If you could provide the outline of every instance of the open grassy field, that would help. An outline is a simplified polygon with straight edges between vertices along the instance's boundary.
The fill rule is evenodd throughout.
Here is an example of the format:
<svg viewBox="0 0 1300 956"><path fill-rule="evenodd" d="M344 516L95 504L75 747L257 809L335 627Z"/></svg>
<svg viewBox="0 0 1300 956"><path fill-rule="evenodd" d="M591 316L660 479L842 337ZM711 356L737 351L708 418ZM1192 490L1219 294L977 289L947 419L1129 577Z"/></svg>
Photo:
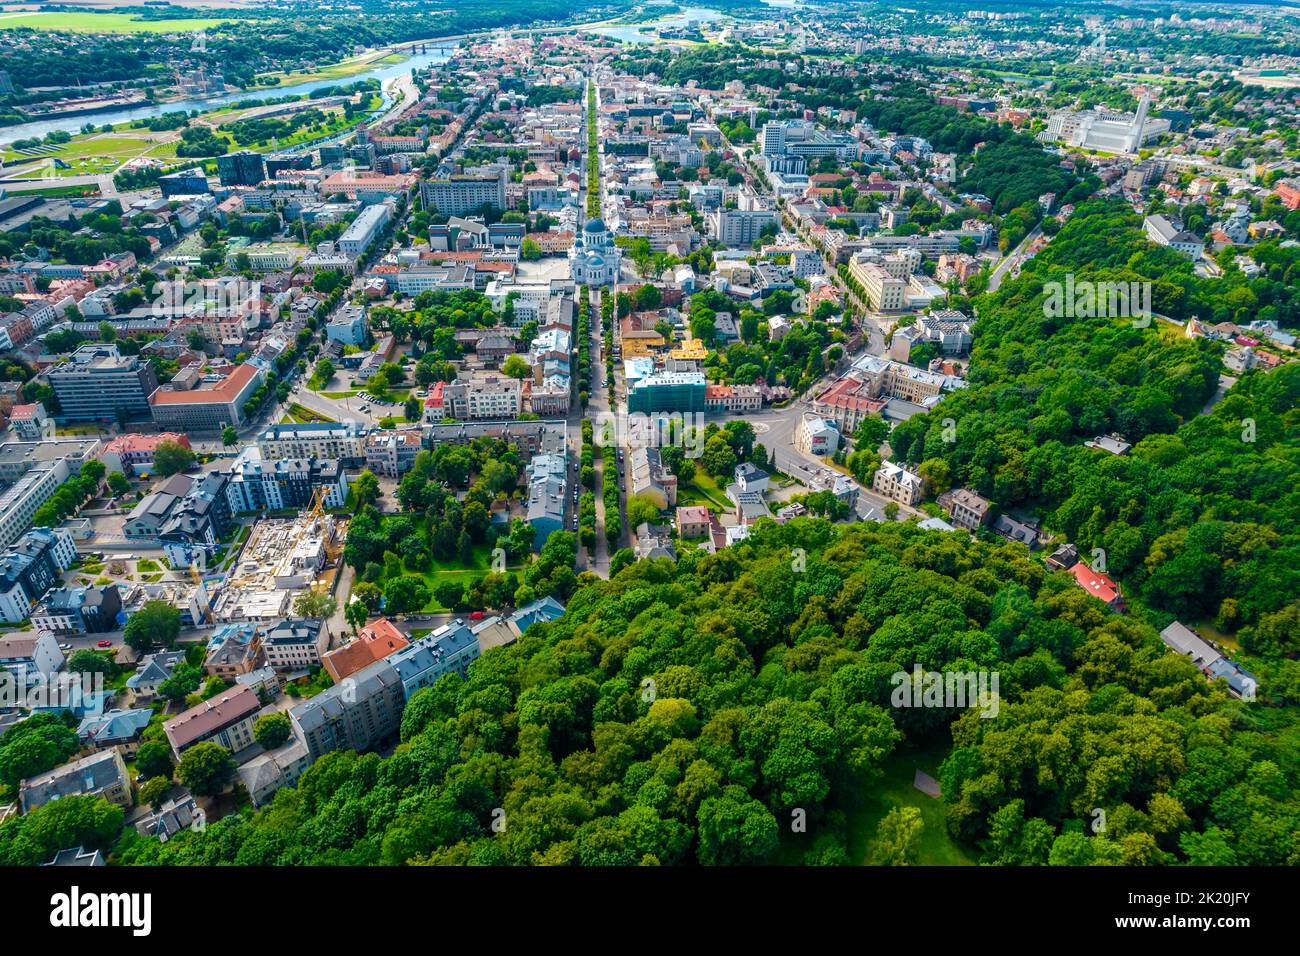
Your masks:
<svg viewBox="0 0 1300 956"><path fill-rule="evenodd" d="M919 842L918 865L958 866L975 865L977 861L969 850L953 841L947 833L943 801L927 795L912 786L917 767L935 777L948 748L943 744L914 749L905 745L886 759L883 778L868 784L866 793L842 795L836 807L847 818L849 863L865 866L870 858L873 839L879 824L890 810L896 807L912 806L920 809L924 827ZM791 833L787 825L782 827L781 842L773 862L779 865L799 865L817 834L816 825L810 826L806 834Z"/></svg>
<svg viewBox="0 0 1300 956"><path fill-rule="evenodd" d="M138 19L134 14L89 12L22 12L0 13L0 29L30 28L40 30L92 33L167 33L193 32L214 27L238 18L216 18L204 17L151 20Z"/></svg>
<svg viewBox="0 0 1300 956"><path fill-rule="evenodd" d="M404 567L405 572L411 576L420 577L432 588L442 581L451 580L457 581L463 585L489 573L493 550L487 545L483 544L474 547L473 558L469 564L463 564L458 561L431 561L429 571L415 571ZM423 609L423 613L436 613L452 610L439 604L436 599L432 599ZM522 568L522 564L508 564L508 571L517 572Z"/></svg>
<svg viewBox="0 0 1300 956"><path fill-rule="evenodd" d="M163 160L175 159L176 153L176 135L144 131L115 133L97 133L75 136L70 142L61 145L42 155L31 157L33 166L48 168L55 157L70 167L55 169L55 174L61 176L95 175L115 171L123 162L138 156L146 156ZM25 158L23 154L6 147L0 154L6 162Z"/></svg>
<svg viewBox="0 0 1300 956"><path fill-rule="evenodd" d="M284 86L323 80L339 80L349 78L377 67L401 62L407 58L404 54L392 53L381 55L375 53L368 53L313 70L263 74L259 79L272 78L277 79L276 86Z"/></svg>
<svg viewBox="0 0 1300 956"><path fill-rule="evenodd" d="M702 469L697 467L694 479L679 488L678 505L706 505L712 512L721 513L730 510L732 506L724 491L715 480Z"/></svg>

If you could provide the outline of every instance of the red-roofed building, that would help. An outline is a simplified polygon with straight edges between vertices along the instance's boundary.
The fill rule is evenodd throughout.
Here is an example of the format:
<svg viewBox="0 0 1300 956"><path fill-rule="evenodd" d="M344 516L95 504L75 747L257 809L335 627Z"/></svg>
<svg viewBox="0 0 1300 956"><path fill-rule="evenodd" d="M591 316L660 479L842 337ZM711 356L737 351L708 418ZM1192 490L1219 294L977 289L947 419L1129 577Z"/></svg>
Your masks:
<svg viewBox="0 0 1300 956"><path fill-rule="evenodd" d="M229 689L165 722L162 727L177 757L187 748L201 742L212 741L235 753L253 744L253 726L263 705L255 690L247 685L240 685Z"/></svg>
<svg viewBox="0 0 1300 956"><path fill-rule="evenodd" d="M55 426L53 421L47 414L43 404L37 403L15 405L10 409L10 424L21 441L39 441L55 437Z"/></svg>
<svg viewBox="0 0 1300 956"><path fill-rule="evenodd" d="M150 398L154 421L161 426L184 432L206 432L219 431L227 425L239 426L244 423L243 407L261 383L263 376L262 369L246 363L235 367L229 374L219 378L215 375L200 377L195 388L158 388Z"/></svg>
<svg viewBox="0 0 1300 956"><path fill-rule="evenodd" d="M361 629L358 638L323 655L321 662L337 683L360 670L407 646L409 642L390 620L382 618Z"/></svg>
<svg viewBox="0 0 1300 956"><path fill-rule="evenodd" d="M1117 583L1106 574L1102 572L1094 571L1086 562L1080 561L1070 569L1079 585L1091 595L1101 600L1113 609L1119 610L1123 608L1123 600Z"/></svg>
<svg viewBox="0 0 1300 956"><path fill-rule="evenodd" d="M129 477L133 475L137 469L144 471L152 471L155 450L161 442L172 442L187 448L191 447L187 434L173 432L164 432L155 434L127 434L116 437L103 446L99 458L108 471L118 471Z"/></svg>
<svg viewBox="0 0 1300 956"><path fill-rule="evenodd" d="M700 505L698 506L678 506L676 514L678 535L683 538L690 538L701 537L709 533L711 519L709 510L706 506Z"/></svg>

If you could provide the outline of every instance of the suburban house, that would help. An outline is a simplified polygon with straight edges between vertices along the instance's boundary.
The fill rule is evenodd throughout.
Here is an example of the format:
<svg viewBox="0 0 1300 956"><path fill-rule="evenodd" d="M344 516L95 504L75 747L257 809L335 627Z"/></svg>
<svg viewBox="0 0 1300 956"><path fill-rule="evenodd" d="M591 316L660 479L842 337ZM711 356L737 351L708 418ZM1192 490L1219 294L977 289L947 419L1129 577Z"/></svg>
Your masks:
<svg viewBox="0 0 1300 956"><path fill-rule="evenodd" d="M709 510L706 506L700 505L693 506L678 506L676 514L678 535L682 538L693 538L705 536L709 533L711 518Z"/></svg>
<svg viewBox="0 0 1300 956"><path fill-rule="evenodd" d="M138 748L141 734L152 718L153 710L146 709L112 709L99 714L87 715L78 726L77 735L83 746L97 749L120 746L125 756L132 757Z"/></svg>
<svg viewBox="0 0 1300 956"><path fill-rule="evenodd" d="M1070 570L1077 582L1085 591L1101 600L1113 609L1121 610L1124 605L1118 584L1105 573L1093 570L1086 562L1080 561L1073 566Z"/></svg>
<svg viewBox="0 0 1300 956"><path fill-rule="evenodd" d="M140 659L135 673L126 681L126 685L134 694L135 702L148 703L156 696L159 686L171 677L177 664L185 659L185 651L164 651L147 655Z"/></svg>

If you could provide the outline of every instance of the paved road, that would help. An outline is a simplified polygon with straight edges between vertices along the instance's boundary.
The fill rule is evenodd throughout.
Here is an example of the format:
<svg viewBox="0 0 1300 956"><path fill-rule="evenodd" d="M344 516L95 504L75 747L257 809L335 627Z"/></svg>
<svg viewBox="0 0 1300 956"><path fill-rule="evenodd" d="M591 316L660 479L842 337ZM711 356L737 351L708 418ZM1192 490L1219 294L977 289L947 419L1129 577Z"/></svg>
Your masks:
<svg viewBox="0 0 1300 956"><path fill-rule="evenodd" d="M1036 225L1013 251L998 263L990 274L989 280L988 291L992 292L997 290L1003 280L1008 277L1012 269L1018 267L1029 257L1027 251L1031 243L1042 234L1041 225Z"/></svg>

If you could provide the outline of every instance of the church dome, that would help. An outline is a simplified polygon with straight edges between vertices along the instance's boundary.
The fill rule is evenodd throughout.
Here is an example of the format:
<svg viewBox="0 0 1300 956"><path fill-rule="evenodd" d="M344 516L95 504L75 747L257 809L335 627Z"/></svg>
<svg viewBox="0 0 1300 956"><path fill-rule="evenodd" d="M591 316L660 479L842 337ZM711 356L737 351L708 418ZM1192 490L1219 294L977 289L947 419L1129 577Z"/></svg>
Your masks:
<svg viewBox="0 0 1300 956"><path fill-rule="evenodd" d="M598 234L607 232L606 227L601 218L592 218L586 225L584 231L590 234Z"/></svg>

